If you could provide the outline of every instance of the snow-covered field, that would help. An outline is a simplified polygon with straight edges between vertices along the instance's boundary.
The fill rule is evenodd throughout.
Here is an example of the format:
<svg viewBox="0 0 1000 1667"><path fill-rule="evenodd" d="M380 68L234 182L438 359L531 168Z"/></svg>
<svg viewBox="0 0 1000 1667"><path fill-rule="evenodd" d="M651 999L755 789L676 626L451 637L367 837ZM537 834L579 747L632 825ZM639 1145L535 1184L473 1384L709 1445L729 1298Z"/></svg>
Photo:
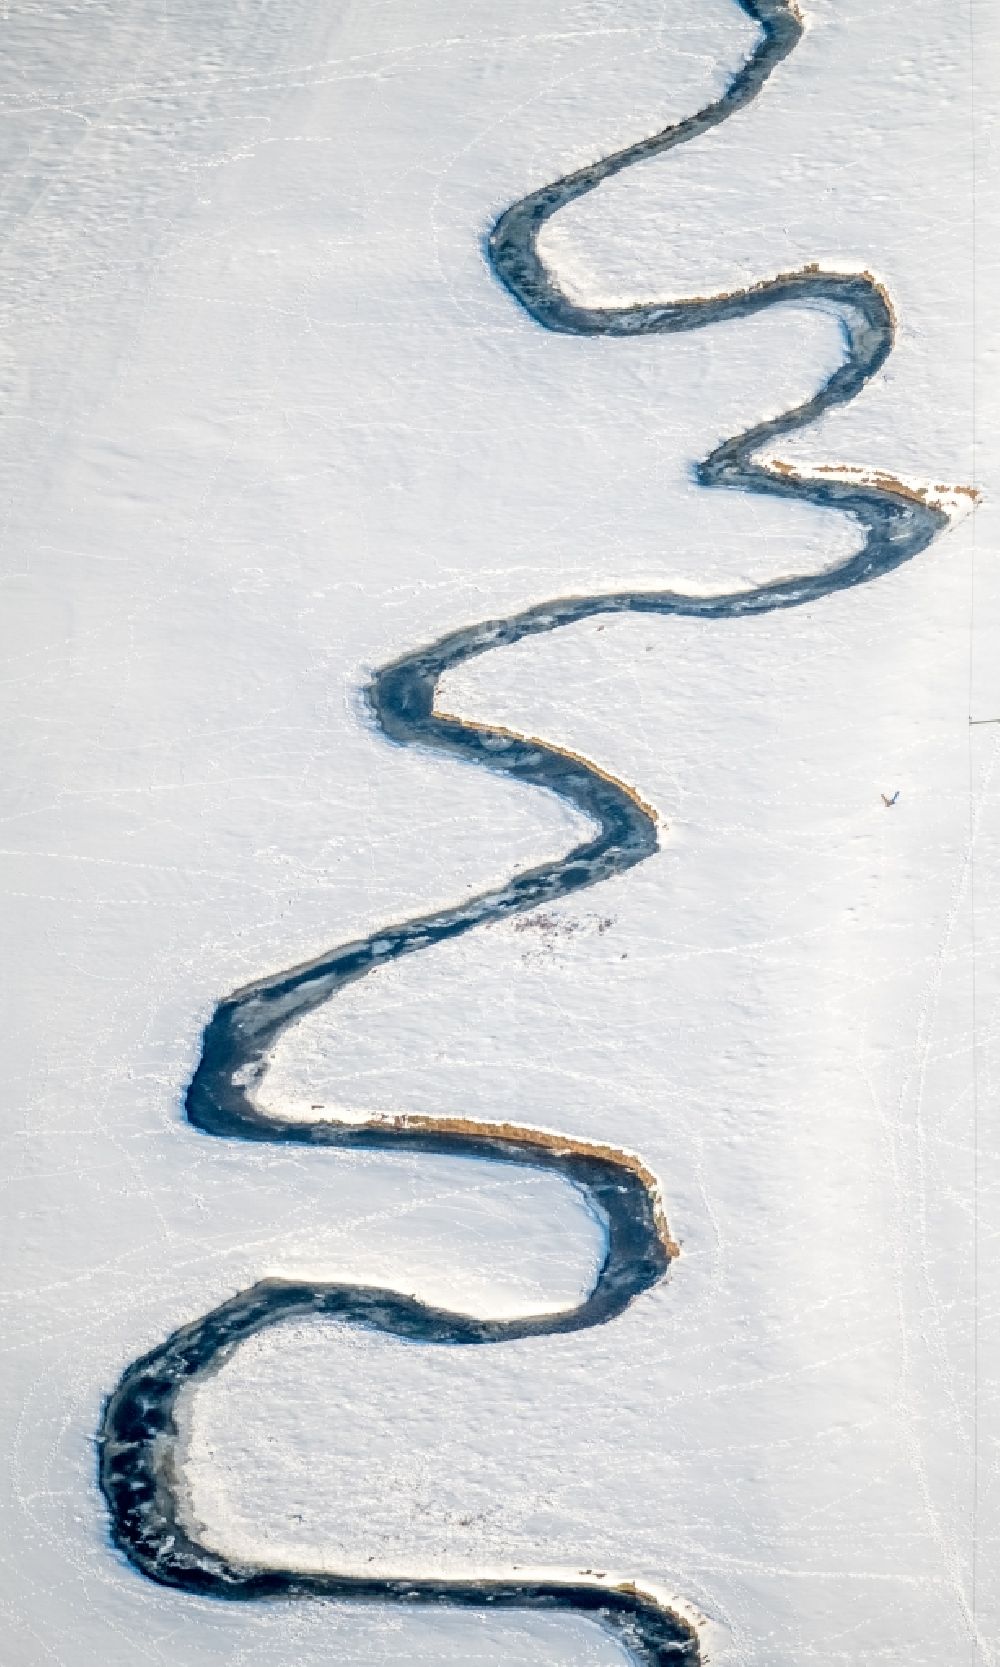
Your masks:
<svg viewBox="0 0 1000 1667"><path fill-rule="evenodd" d="M586 341L542 332L488 276L481 241L499 212L531 188L704 105L747 54L755 31L729 0L386 0L381 6L120 1L115 6L9 7L2 91L4 668L11 720L3 744L6 934L2 1393L9 1460L0 1510L0 1635L9 1667L621 1666L622 1652L586 1621L309 1604L224 1606L160 1590L109 1548L92 1447L103 1398L131 1360L232 1293L271 1273L356 1281L493 1316L572 1306L594 1278L602 1243L578 1197L553 1177L452 1159L245 1148L191 1131L180 1104L213 1003L236 985L563 853L581 825L556 799L383 742L359 696L370 669L454 627L562 594L637 586L714 590L823 567L852 547L848 522L805 506L698 488L690 467L723 436L811 394L840 353L832 317L801 306L671 339ZM289 1325L247 1345L184 1406L186 1510L220 1551L292 1567L462 1574L605 1569L666 1593L707 1621L706 1652L718 1667L991 1661L1000 1623L997 1094L1000 1081L1000 732L999 716L997 177L990 147L1000 36L992 7L938 0L807 0L805 38L752 107L684 150L626 173L549 224L544 256L589 301L710 293L814 262L876 274L899 314L897 350L863 397L779 449L789 463L873 465L911 481L979 486L982 504L900 572L816 606L753 621L595 620L477 661L447 679L447 709L571 747L636 788L662 819L660 854L599 890L387 967L282 1039L267 1103L512 1120L632 1148L658 1176L682 1255L668 1280L607 1328L485 1349L435 1351L318 1322Z"/></svg>

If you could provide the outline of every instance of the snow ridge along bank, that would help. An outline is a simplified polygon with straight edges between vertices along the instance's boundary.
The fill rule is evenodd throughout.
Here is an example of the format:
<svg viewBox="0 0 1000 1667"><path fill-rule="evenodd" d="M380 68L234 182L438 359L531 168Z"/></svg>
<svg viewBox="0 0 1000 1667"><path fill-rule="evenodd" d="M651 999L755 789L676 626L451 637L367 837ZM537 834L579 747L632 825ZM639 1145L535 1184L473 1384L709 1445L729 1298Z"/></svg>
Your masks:
<svg viewBox="0 0 1000 1667"><path fill-rule="evenodd" d="M432 1152L544 1167L568 1178L606 1229L606 1256L591 1291L576 1308L510 1320L489 1320L438 1310L395 1291L328 1283L264 1280L181 1329L128 1368L106 1404L99 1436L100 1476L115 1543L141 1572L158 1582L203 1595L249 1600L291 1596L576 1611L605 1626L641 1667L701 1656L696 1627L662 1599L625 1581L523 1575L511 1580L359 1577L230 1562L193 1538L181 1517L175 1408L181 1391L217 1368L235 1347L258 1332L296 1316L323 1314L366 1329L432 1344L477 1345L578 1330L609 1322L664 1276L676 1251L662 1214L655 1179L635 1155L534 1129L416 1117L304 1122L262 1112L254 1098L279 1035L352 982L407 954L596 884L641 862L657 849L656 819L631 788L580 758L532 738L450 717L435 706L436 688L445 671L492 650L600 613L637 612L732 620L808 604L876 578L923 551L949 521L938 500L886 477L825 469L813 477L753 458L760 448L854 398L882 366L893 346L894 320L890 299L872 276L808 268L714 297L611 307L590 307L570 299L537 254L538 233L558 210L622 170L698 137L754 99L803 31L793 0L736 0L761 29L759 44L721 97L690 118L560 179L512 206L494 226L486 248L494 275L542 328L577 335L669 334L748 316L784 302L817 303L837 313L843 337L843 361L811 400L722 442L698 467L700 483L799 499L848 515L862 534L858 552L827 570L715 596L644 590L561 598L456 631L378 671L367 694L385 737L455 756L558 794L593 821L595 834L560 860L517 874L504 885L447 909L401 923L243 988L221 1001L204 1033L202 1055L185 1100L189 1122L207 1134L248 1141Z"/></svg>

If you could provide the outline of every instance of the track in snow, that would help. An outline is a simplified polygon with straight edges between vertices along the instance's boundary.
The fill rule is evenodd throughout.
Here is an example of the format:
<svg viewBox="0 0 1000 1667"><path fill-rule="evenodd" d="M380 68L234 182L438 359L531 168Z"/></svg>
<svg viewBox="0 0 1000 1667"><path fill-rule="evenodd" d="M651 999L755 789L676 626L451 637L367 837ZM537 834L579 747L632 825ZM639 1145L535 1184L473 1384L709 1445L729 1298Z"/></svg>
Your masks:
<svg viewBox="0 0 1000 1667"><path fill-rule="evenodd" d="M637 336L675 333L750 315L784 302L821 301L840 315L844 360L810 401L723 442L698 468L701 483L803 500L850 516L864 534L858 553L827 571L711 597L650 590L558 598L511 616L462 628L378 671L367 693L379 727L394 742L421 745L556 793L593 821L597 833L561 859L523 873L463 904L393 926L237 991L219 1004L204 1034L202 1057L185 1099L188 1120L205 1134L266 1143L420 1151L547 1167L567 1177L606 1226L607 1254L590 1294L573 1310L504 1321L444 1312L392 1291L349 1285L263 1280L182 1329L128 1368L107 1402L99 1435L100 1477L115 1543L144 1575L191 1593L246 1600L294 1596L578 1612L604 1624L642 1667L700 1658L695 1627L651 1595L593 1578L495 1580L359 1577L234 1564L193 1539L180 1520L174 1486L175 1402L183 1389L211 1370L240 1342L293 1316L324 1314L367 1329L441 1345L490 1345L606 1324L665 1274L674 1251L650 1173L630 1154L508 1126L410 1118L347 1125L290 1121L259 1111L253 1097L278 1036L347 985L407 954L598 883L643 861L658 848L655 821L633 792L585 761L544 744L436 713L434 692L443 673L478 655L598 614L636 612L731 620L799 606L880 577L922 551L948 522L944 512L893 484L801 477L752 460L754 451L853 398L877 372L892 349L894 326L889 299L870 275L803 270L714 298L607 308L583 307L567 299L537 253L537 237L548 218L616 173L694 139L752 101L802 34L793 0L735 0L762 28L759 44L720 99L688 119L562 178L518 202L497 221L487 244L493 272L544 329L579 335Z"/></svg>

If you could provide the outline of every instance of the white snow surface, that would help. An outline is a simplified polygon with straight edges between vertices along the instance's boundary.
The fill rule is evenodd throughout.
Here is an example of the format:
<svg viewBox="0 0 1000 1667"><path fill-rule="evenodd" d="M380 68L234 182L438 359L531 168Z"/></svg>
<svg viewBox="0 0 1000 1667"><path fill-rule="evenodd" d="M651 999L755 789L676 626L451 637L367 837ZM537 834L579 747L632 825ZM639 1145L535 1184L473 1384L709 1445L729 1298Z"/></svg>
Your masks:
<svg viewBox="0 0 1000 1667"><path fill-rule="evenodd" d="M180 1103L212 1005L233 987L376 927L453 901L568 848L584 824L551 797L383 742L359 696L371 668L451 628L570 592L653 586L710 590L823 567L852 547L847 523L807 507L697 488L690 466L721 437L807 397L838 358L830 316L802 306L668 340L587 341L543 333L490 278L480 244L496 214L530 188L704 105L746 55L754 30L728 0L385 0L381 6L124 1L45 7L11 0L2 87L4 671L11 720L2 742L6 914L2 1394L9 1460L0 1501L0 1631L8 1667L621 1666L622 1652L586 1621L312 1604L217 1605L153 1587L109 1548L92 1447L103 1398L130 1361L255 1278L287 1273L389 1286L450 1307L500 1316L573 1305L593 1279L602 1244L576 1194L551 1177L471 1161L243 1148L189 1130ZM250 1342L184 1403L185 1510L228 1554L297 1567L416 1573L606 1569L669 1594L706 1619L715 1667L993 1661L1000 1616L996 1102L1000 1076L1000 749L999 712L997 209L992 149L1000 28L982 0L805 0L806 37L751 108L684 150L629 171L549 224L544 254L588 300L708 293L813 262L875 273L900 316L897 351L864 396L780 448L791 463L850 463L983 492L980 508L899 573L819 605L746 623L599 618L484 658L446 679L444 705L569 746L636 788L661 817L661 853L635 871L566 903L384 968L282 1039L265 1102L511 1120L629 1147L656 1173L682 1254L667 1281L606 1328L490 1348L442 1350L300 1322Z"/></svg>

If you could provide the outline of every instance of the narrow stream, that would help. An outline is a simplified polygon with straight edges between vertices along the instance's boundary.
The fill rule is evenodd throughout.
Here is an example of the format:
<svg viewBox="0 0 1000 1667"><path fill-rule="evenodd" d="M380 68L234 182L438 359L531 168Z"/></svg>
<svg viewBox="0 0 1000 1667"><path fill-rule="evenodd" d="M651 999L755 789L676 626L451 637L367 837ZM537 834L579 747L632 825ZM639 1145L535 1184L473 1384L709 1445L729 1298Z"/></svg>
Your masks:
<svg viewBox="0 0 1000 1667"><path fill-rule="evenodd" d="M238 990L221 1001L205 1031L201 1058L186 1097L186 1117L203 1134L246 1141L449 1154L554 1169L577 1188L606 1228L606 1257L589 1295L572 1310L508 1320L479 1319L431 1307L396 1292L351 1285L264 1280L179 1330L128 1368L107 1401L99 1434L100 1476L114 1542L144 1575L191 1593L246 1600L293 1596L579 1612L608 1628L641 1667L700 1658L696 1628L648 1593L583 1578L498 1580L359 1577L232 1563L190 1537L179 1518L175 1486L176 1404L179 1394L249 1337L294 1316L322 1314L392 1336L451 1346L491 1345L607 1324L664 1276L676 1252L660 1208L654 1176L631 1154L515 1127L407 1117L356 1124L290 1121L260 1110L254 1098L279 1035L351 983L405 955L591 886L642 862L658 848L655 819L632 790L577 757L544 744L435 712L435 694L442 674L472 658L595 615L629 612L734 620L807 604L877 578L923 551L948 522L944 512L894 483L802 477L753 461L754 451L852 399L881 368L893 346L894 324L890 300L871 276L806 269L717 297L609 308L583 307L567 299L537 253L538 234L550 217L618 172L694 139L753 101L801 36L802 25L792 0L735 0L760 27L759 44L720 98L690 118L547 185L506 210L487 239L494 276L543 329L578 335L632 336L676 333L744 317L787 302L819 301L839 315L844 350L841 363L810 401L724 441L697 468L700 483L802 500L850 516L863 537L856 554L824 571L710 597L653 590L561 597L510 616L468 625L380 669L367 691L372 711L387 739L457 757L559 795L592 820L595 833L560 859L512 876L504 885L452 907L402 922Z"/></svg>

